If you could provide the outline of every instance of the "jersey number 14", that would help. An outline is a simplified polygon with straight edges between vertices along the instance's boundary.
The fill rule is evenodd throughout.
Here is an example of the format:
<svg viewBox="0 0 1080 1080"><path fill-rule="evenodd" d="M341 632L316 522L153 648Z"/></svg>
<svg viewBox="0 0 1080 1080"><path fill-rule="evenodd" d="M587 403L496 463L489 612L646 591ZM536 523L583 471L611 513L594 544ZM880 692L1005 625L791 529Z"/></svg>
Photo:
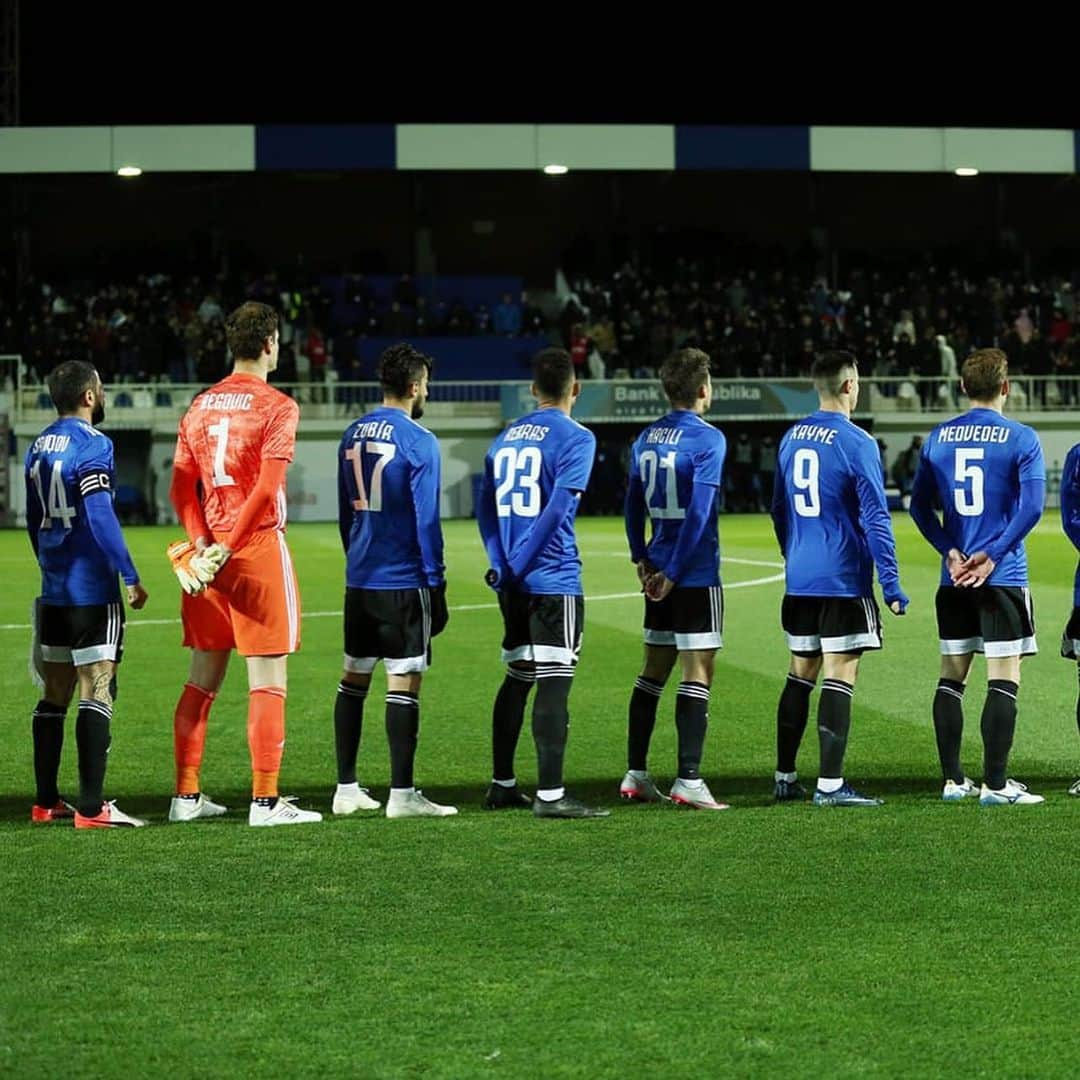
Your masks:
<svg viewBox="0 0 1080 1080"><path fill-rule="evenodd" d="M30 476L35 487L42 509L43 518L40 529L50 529L54 520L59 520L63 528L69 531L72 527L72 521L76 515L76 510L67 503L66 490L62 474L63 460L54 460L50 478L47 497L44 492L41 471L42 458L37 458L31 468Z"/></svg>

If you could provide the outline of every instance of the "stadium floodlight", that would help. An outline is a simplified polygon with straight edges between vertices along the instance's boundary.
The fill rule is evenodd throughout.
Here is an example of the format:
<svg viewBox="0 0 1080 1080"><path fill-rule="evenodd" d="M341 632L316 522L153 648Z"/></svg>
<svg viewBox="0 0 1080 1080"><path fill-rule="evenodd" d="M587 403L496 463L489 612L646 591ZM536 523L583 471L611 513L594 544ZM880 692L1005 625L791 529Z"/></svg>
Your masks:
<svg viewBox="0 0 1080 1080"><path fill-rule="evenodd" d="M959 167L955 169L955 174L959 177L973 177L979 175L979 169L972 167Z"/></svg>
<svg viewBox="0 0 1080 1080"><path fill-rule="evenodd" d="M567 166L560 164L552 163L544 166L542 171L547 175L564 175L569 171Z"/></svg>
<svg viewBox="0 0 1080 1080"><path fill-rule="evenodd" d="M142 175L142 170L140 167L132 165L125 165L117 169L117 175L126 178L134 178Z"/></svg>

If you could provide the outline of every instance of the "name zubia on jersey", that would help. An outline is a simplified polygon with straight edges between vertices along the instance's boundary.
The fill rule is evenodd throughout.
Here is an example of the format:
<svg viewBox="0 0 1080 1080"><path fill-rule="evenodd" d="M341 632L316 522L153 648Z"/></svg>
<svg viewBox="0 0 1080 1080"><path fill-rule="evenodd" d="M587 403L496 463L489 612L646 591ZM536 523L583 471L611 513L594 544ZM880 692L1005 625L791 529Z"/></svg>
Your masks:
<svg viewBox="0 0 1080 1080"><path fill-rule="evenodd" d="M393 425L385 421L374 421L360 424L352 431L352 438L355 443L367 439L378 441L394 441L394 429Z"/></svg>
<svg viewBox="0 0 1080 1080"><path fill-rule="evenodd" d="M230 411L246 411L252 408L254 395L250 393L225 392L223 393L204 393L199 400L201 410Z"/></svg>
<svg viewBox="0 0 1080 1080"><path fill-rule="evenodd" d="M789 439L793 441L803 441L814 442L831 445L837 434L837 429L825 426L812 424L798 424L791 429Z"/></svg>
<svg viewBox="0 0 1080 1080"><path fill-rule="evenodd" d="M941 427L938 431L936 440L940 443L956 443L979 442L1004 444L1009 440L1010 431L1008 427L986 424L981 425L965 424L961 425Z"/></svg>
<svg viewBox="0 0 1080 1080"><path fill-rule="evenodd" d="M516 441L520 440L540 442L544 440L550 430L547 426L532 424L518 424L509 428L504 437L504 441Z"/></svg>
<svg viewBox="0 0 1080 1080"><path fill-rule="evenodd" d="M662 428L653 428L647 431L645 437L645 443L650 444L660 443L674 445L679 443L683 434L683 429L679 428L664 427Z"/></svg>

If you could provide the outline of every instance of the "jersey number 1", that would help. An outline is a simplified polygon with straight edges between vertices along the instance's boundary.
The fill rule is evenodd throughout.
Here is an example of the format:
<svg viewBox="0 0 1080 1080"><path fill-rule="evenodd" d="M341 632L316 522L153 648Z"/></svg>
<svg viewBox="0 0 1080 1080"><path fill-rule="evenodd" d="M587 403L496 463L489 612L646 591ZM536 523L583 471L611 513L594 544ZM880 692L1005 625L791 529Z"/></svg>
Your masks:
<svg viewBox="0 0 1080 1080"><path fill-rule="evenodd" d="M212 483L215 488L235 485L235 479L225 472L225 460L230 421L228 417L224 417L217 423L209 426L207 430L209 436L216 441L213 463Z"/></svg>

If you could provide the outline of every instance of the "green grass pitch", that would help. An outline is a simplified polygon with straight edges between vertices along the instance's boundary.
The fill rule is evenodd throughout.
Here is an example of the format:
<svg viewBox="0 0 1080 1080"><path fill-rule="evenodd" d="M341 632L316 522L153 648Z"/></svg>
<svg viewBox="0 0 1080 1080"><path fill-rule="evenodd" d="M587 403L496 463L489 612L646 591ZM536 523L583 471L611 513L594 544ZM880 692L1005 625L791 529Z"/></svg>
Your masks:
<svg viewBox="0 0 1080 1080"><path fill-rule="evenodd" d="M640 606L619 520L580 521L587 604L583 655L574 687L567 775L572 792L615 807L607 821L563 822L484 813L478 805L489 776L489 707L501 677L494 596L481 583L485 560L472 521L446 525L451 620L423 686L418 784L463 812L452 820L329 819L314 827L250 831L243 666L235 662L212 714L203 778L205 790L234 809L222 821L165 826L172 776L171 715L188 663L179 643L178 595L163 554L170 530L127 530L151 600L129 623L106 792L154 826L137 832L93 833L28 825L32 788L26 619L38 576L23 534L0 533L3 708L0 712L0 859L2 866L0 1076L570 1077L808 1075L1068 1075L1075 1066L1075 932L1080 802L1063 794L1080 764L1074 713L1077 673L1056 648L1070 608L1074 555L1050 511L1028 544L1042 653L1025 663L1012 774L1048 796L1044 807L990 810L941 803L929 707L938 667L933 617L936 559L905 517L895 518L909 615L886 618L885 650L866 657L856 692L847 773L861 787L888 800L880 809L852 810L770 805L775 707L788 662L777 619L783 584L767 517L723 517L727 644L718 661L704 771L714 792L735 805L724 815L615 804L625 756L625 704L640 662ZM302 652L291 661L284 788L328 814L334 777L331 708L341 660L342 557L333 525L290 530L305 611ZM368 702L360 779L384 798L388 776L379 674ZM652 758L653 773L669 781L674 766L673 684L663 698ZM978 777L983 668L978 660L966 703L965 765ZM74 721L70 716L61 790L75 790ZM535 765L526 727L518 776L531 785ZM813 724L799 763L808 779L817 771Z"/></svg>

